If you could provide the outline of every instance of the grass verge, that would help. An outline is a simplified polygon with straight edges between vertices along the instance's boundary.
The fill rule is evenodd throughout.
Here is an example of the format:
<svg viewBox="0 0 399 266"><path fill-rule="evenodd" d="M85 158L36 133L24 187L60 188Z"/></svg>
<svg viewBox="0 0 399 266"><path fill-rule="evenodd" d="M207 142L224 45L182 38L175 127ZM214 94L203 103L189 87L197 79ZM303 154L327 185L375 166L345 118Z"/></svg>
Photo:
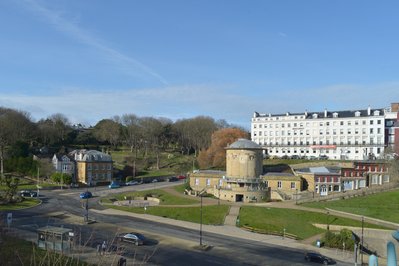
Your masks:
<svg viewBox="0 0 399 266"><path fill-rule="evenodd" d="M260 207L244 206L240 208L239 221L239 226L247 226L265 231L266 232L275 233L282 232L285 227L286 233L295 235L300 239L305 239L318 234L325 232L325 230L313 226L314 223L346 226L361 227L361 221L354 220L335 216L322 213L299 210L278 208L268 208ZM384 229L386 228L379 226L367 223L365 223L364 227Z"/></svg>
<svg viewBox="0 0 399 266"><path fill-rule="evenodd" d="M322 202L318 202L302 204L303 206L322 209L327 208L350 213L361 215L392 222L399 223L399 216L398 207L397 203L399 202L399 190L392 191L384 192L367 196L353 198L334 201Z"/></svg>
<svg viewBox="0 0 399 266"><path fill-rule="evenodd" d="M11 203L4 205L0 205L0 211L6 211L22 209L32 207L38 205L40 202L40 200L33 198L25 198L22 202L16 203Z"/></svg>
<svg viewBox="0 0 399 266"><path fill-rule="evenodd" d="M200 223L201 209L200 207L147 207L146 211L142 208L135 208L120 206L112 206L112 208L129 212L144 214L144 213L163 217L178 220L186 221L196 223ZM210 225L222 225L227 214L229 210L229 205L212 205L210 206L203 206L202 211L202 223Z"/></svg>
<svg viewBox="0 0 399 266"><path fill-rule="evenodd" d="M114 198L118 200L125 200L125 197L133 197L131 198L138 197L153 196L159 199L160 199L160 205L185 205L198 204L199 200L192 199L188 199L183 197L176 196L159 189L154 189L156 190L139 191L126 193L115 194L110 197L106 197L102 199L102 202L106 203L110 203L112 202L111 198Z"/></svg>

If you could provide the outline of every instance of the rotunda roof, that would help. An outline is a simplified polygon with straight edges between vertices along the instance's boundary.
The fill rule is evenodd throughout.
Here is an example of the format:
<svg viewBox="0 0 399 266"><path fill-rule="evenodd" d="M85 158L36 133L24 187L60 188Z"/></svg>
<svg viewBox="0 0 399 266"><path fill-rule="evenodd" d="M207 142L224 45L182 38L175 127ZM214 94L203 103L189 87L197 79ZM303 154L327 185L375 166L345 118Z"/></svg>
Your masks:
<svg viewBox="0 0 399 266"><path fill-rule="evenodd" d="M240 138L229 146L228 145L227 149L262 149L262 147L256 143L250 140L246 139L244 139Z"/></svg>

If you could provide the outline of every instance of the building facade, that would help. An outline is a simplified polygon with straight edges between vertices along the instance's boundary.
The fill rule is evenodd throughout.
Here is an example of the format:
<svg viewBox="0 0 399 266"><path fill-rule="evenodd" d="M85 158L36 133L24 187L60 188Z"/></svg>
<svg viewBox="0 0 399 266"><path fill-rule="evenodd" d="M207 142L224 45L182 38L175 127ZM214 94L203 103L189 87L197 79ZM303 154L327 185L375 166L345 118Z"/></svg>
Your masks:
<svg viewBox="0 0 399 266"><path fill-rule="evenodd" d="M380 158L385 156L385 148L389 147L390 152L399 152L399 104L393 103L390 108L372 109L370 107L364 110L342 111L307 112L301 113L271 114L261 114L255 111L251 123L251 140L263 147L266 153L271 156L281 157L286 156L290 157L295 156L311 158L316 158L321 156L337 160L366 160L372 158Z"/></svg>
<svg viewBox="0 0 399 266"><path fill-rule="evenodd" d="M67 155L54 155L52 161L55 168L57 172L68 173L72 175L74 182L78 182L90 185L95 185L101 183L107 183L111 181L113 176L113 162L111 156L107 154L94 150L87 150L83 149L81 150L75 150L71 152Z"/></svg>
<svg viewBox="0 0 399 266"><path fill-rule="evenodd" d="M56 171L57 172L61 173L68 174L72 177L72 181L75 181L76 176L75 173L75 163L72 158L67 155L54 154L52 161L53 166Z"/></svg>
<svg viewBox="0 0 399 266"><path fill-rule="evenodd" d="M343 186L343 190L353 190L366 187L372 187L382 185L390 182L390 176L388 166L389 165L383 162L373 161L359 161L353 163L353 167L347 168L342 168L341 171Z"/></svg>
<svg viewBox="0 0 399 266"><path fill-rule="evenodd" d="M262 148L252 141L244 139L240 139L226 148L226 172L218 171L197 171L190 175L190 186L194 191L199 192L205 191L220 199L235 202L256 202L270 199L270 191L266 186L261 175L263 168L263 159Z"/></svg>

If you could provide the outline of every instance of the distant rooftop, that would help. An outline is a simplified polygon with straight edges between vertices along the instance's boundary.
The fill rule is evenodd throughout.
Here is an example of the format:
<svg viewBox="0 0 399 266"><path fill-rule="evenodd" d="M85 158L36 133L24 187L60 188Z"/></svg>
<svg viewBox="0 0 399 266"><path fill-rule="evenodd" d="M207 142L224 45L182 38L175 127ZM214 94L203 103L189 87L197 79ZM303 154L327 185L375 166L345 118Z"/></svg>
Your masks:
<svg viewBox="0 0 399 266"><path fill-rule="evenodd" d="M297 169L295 171L299 173L305 173L322 174L339 174L340 172L340 168L332 167L327 167L321 166L323 167L309 167Z"/></svg>
<svg viewBox="0 0 399 266"><path fill-rule="evenodd" d="M373 116L375 115L374 111L378 111L380 116L382 116L386 113L384 108L370 109L371 110L367 109L350 110L338 111L330 111L326 110L321 112L315 112L307 111L299 113L298 112L294 113L290 113L288 112L284 114L273 114L269 113L267 114L263 114L256 112L254 113L254 117L272 117L293 116L305 116L306 119L312 119L314 114L317 114L317 118L325 118L325 113L327 116L327 118L333 118L335 113L339 118L351 117L355 117L355 114L358 112L359 117L364 117ZM370 115L368 114L369 112L370 110Z"/></svg>

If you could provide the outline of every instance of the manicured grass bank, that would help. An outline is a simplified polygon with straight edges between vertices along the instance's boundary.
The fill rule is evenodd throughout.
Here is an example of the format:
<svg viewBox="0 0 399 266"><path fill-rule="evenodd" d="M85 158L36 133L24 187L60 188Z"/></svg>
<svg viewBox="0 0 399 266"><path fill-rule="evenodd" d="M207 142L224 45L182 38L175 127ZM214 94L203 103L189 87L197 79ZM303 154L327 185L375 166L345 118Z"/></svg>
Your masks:
<svg viewBox="0 0 399 266"><path fill-rule="evenodd" d="M359 197L348 199L334 201L313 203L307 203L302 205L304 206L316 208L330 208L336 210L371 217L396 223L399 223L399 214L398 210L399 194L399 190L393 190L395 191L384 192L367 196Z"/></svg>
<svg viewBox="0 0 399 266"><path fill-rule="evenodd" d="M142 208L136 208L121 206L112 206L111 208L117 209L125 211L143 214L145 213L147 214L159 216L167 218L185 221L196 223L200 223L200 207L147 207L147 211ZM202 214L202 223L212 225L221 225L224 223L224 219L227 214L229 210L229 206L225 205L214 205L210 206L203 206Z"/></svg>
<svg viewBox="0 0 399 266"><path fill-rule="evenodd" d="M361 227L361 221L352 220L322 213L304 211L300 210L277 208L270 208L258 207L244 206L240 208L239 223L240 226L247 226L263 230L267 232L283 232L284 228L286 229L286 233L297 235L301 239L305 239L325 231L312 225L317 223L320 224L341 225L348 226ZM365 224L365 227L376 228L384 228L371 224Z"/></svg>
<svg viewBox="0 0 399 266"><path fill-rule="evenodd" d="M109 203L111 202L110 198L114 198L118 200L125 200L126 197L132 197L132 199L135 197L142 197L152 195L159 199L160 199L160 205L185 205L198 204L199 200L192 199L188 199L183 197L176 196L159 189L154 190L138 191L125 193L115 194L109 197L105 197L105 198L101 200L105 203Z"/></svg>
<svg viewBox="0 0 399 266"><path fill-rule="evenodd" d="M0 211L6 211L22 209L32 207L38 205L40 202L40 200L33 198L25 198L22 202L16 203L12 203L4 205L0 205Z"/></svg>

